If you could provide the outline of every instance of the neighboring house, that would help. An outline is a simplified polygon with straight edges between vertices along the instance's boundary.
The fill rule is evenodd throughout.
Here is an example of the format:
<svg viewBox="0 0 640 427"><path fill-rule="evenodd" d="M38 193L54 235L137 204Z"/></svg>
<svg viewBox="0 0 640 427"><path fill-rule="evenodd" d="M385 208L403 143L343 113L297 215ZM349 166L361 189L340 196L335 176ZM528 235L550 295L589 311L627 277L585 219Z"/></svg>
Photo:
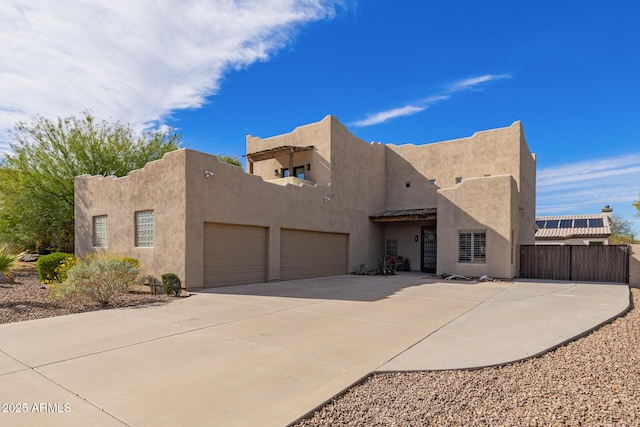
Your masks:
<svg viewBox="0 0 640 427"><path fill-rule="evenodd" d="M559 216L544 216L536 217L536 222L535 245L606 245L610 244L611 233L612 209L607 205L602 210L601 214Z"/></svg>
<svg viewBox="0 0 640 427"><path fill-rule="evenodd" d="M215 156L182 148L123 177L79 176L75 181L76 255L82 256L95 251L109 250L139 259L146 274L157 277L166 272L175 272L189 289L342 274L375 268L383 256L402 257L414 271L511 278L516 276L519 244L534 244L536 157L529 151L520 121L504 128L474 133L471 137L418 146L368 143L351 134L335 117L327 116L322 121L296 128L293 132L264 139L246 136L248 170L219 162Z"/></svg>

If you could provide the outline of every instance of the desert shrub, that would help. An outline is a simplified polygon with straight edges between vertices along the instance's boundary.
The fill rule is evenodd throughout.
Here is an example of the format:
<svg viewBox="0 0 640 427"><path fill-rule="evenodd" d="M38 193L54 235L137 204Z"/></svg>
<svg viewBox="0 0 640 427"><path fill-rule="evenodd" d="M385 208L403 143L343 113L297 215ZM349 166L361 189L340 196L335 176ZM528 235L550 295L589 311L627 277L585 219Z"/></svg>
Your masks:
<svg viewBox="0 0 640 427"><path fill-rule="evenodd" d="M6 243L0 243L0 279L3 275L10 284L14 279L14 275L12 272L12 268L14 264L18 258L21 250L17 245Z"/></svg>
<svg viewBox="0 0 640 427"><path fill-rule="evenodd" d="M71 267L67 274L67 279L60 288L59 295L65 297L76 293L86 296L92 300L103 305L111 305L122 294L126 293L136 282L139 271L131 262L111 256L91 256Z"/></svg>
<svg viewBox="0 0 640 427"><path fill-rule="evenodd" d="M72 256L66 257L68 258L63 259L55 270L55 279L46 279L41 282L46 284L51 294L56 297L65 297L72 289L65 285L67 280L68 272L72 267L78 263L78 259Z"/></svg>
<svg viewBox="0 0 640 427"><path fill-rule="evenodd" d="M139 269L140 267L140 263L138 259L130 257L119 257L116 259L119 259L129 264L134 267Z"/></svg>
<svg viewBox="0 0 640 427"><path fill-rule="evenodd" d="M162 280L162 284L164 293L168 295L172 295L179 296L181 292L181 281L177 275L173 273L166 273L161 276Z"/></svg>
<svg viewBox="0 0 640 427"><path fill-rule="evenodd" d="M56 282L60 282L56 270L65 259L70 257L73 258L73 254L59 252L55 252L50 254L39 257L37 263L37 268L40 281L44 283L52 281Z"/></svg>

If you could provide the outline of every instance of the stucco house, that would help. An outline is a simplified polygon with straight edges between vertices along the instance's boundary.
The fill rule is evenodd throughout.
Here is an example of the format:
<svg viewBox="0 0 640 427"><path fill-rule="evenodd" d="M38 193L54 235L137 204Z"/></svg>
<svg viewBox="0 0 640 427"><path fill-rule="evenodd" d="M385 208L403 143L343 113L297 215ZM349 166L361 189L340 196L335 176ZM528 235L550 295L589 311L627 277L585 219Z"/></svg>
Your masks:
<svg viewBox="0 0 640 427"><path fill-rule="evenodd" d="M609 245L612 233L611 227L612 219L612 209L607 204L599 214L570 215L560 216L542 216L536 217L536 222L535 245Z"/></svg>
<svg viewBox="0 0 640 427"><path fill-rule="evenodd" d="M76 254L81 257L91 252L109 250L139 259L146 274L157 277L170 271L177 274L189 290L212 287L341 274L375 268L383 256L400 257L415 271L509 278L516 277L519 244L534 244L536 160L527 145L520 121L504 128L478 132L470 137L425 145L368 143L354 135L333 116L326 116L322 121L296 128L293 132L268 138L246 136L247 170L219 162L215 156L187 149L172 152L125 177L80 176L75 179Z"/></svg>

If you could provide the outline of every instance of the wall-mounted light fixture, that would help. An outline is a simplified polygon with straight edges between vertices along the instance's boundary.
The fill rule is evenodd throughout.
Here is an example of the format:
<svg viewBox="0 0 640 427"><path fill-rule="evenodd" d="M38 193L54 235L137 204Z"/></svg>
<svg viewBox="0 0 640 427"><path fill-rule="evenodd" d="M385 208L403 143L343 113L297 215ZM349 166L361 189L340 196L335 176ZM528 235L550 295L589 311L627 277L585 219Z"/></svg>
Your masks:
<svg viewBox="0 0 640 427"><path fill-rule="evenodd" d="M209 170L204 170L204 174L205 178L209 178L213 176L214 174L214 172Z"/></svg>
<svg viewBox="0 0 640 427"><path fill-rule="evenodd" d="M306 168L307 171L310 171L310 163L307 163Z"/></svg>
<svg viewBox="0 0 640 427"><path fill-rule="evenodd" d="M277 169L275 170L274 171L274 176L279 176L279 173Z"/></svg>
<svg viewBox="0 0 640 427"><path fill-rule="evenodd" d="M419 240L419 236L417 235L415 235L414 240L416 242L420 241Z"/></svg>

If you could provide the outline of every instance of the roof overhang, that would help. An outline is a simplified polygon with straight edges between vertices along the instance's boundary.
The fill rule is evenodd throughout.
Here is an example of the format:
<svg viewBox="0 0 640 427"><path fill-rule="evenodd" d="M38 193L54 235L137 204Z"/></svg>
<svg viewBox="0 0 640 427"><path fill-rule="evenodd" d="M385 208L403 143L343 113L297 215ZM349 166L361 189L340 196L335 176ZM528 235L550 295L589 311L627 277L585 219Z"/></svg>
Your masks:
<svg viewBox="0 0 640 427"><path fill-rule="evenodd" d="M422 208L420 209L390 210L385 211L368 216L372 222L387 222L410 221L437 220L437 208Z"/></svg>
<svg viewBox="0 0 640 427"><path fill-rule="evenodd" d="M245 157L251 162L264 160L276 158L285 155L292 154L297 152L301 152L313 150L315 146L308 146L304 147L296 146L286 145L260 151L243 155Z"/></svg>

